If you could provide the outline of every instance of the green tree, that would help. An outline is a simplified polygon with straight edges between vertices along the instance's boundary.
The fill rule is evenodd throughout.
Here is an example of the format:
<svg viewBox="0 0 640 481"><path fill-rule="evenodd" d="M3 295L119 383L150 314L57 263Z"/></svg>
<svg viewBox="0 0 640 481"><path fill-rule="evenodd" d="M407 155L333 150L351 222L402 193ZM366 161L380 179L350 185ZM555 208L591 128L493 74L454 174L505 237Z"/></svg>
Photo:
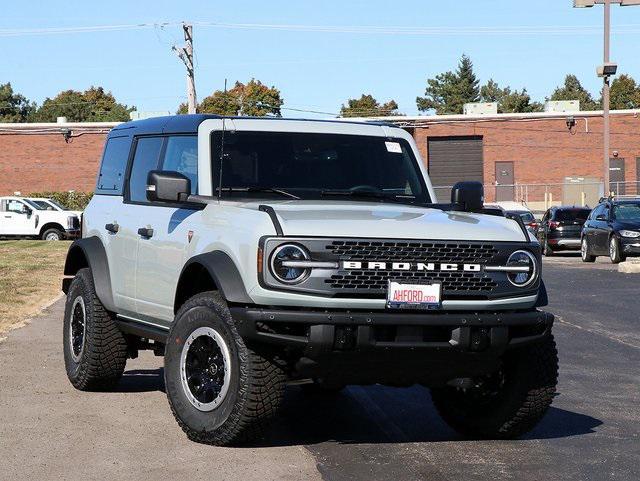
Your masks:
<svg viewBox="0 0 640 481"><path fill-rule="evenodd" d="M498 111L501 113L517 113L538 112L543 110L543 105L538 102L532 102L531 98L526 89L512 91L510 87L500 88L498 84L494 80L490 79L487 83L481 87L480 92L481 101L486 102L498 102Z"/></svg>
<svg viewBox="0 0 640 481"><path fill-rule="evenodd" d="M72 122L129 121L129 113L136 108L117 103L111 92L105 92L103 87L92 87L83 92L68 90L61 92L53 99L47 98L32 117L32 121L47 122L55 122L57 117L63 116Z"/></svg>
<svg viewBox="0 0 640 481"><path fill-rule="evenodd" d="M347 105L342 105L341 110L341 117L378 117L403 115L398 112L398 105L395 100L391 100L381 105L372 95L364 94L358 99L348 99Z"/></svg>
<svg viewBox="0 0 640 481"><path fill-rule="evenodd" d="M35 109L35 103L31 103L22 95L14 92L10 83L0 84L0 122L10 123L25 122Z"/></svg>
<svg viewBox="0 0 640 481"><path fill-rule="evenodd" d="M571 100L580 100L580 109L586 111L597 110L601 107L601 103L593 99L592 95L583 87L578 79L575 75L570 74L565 77L564 85L557 87L551 95L550 100L554 101Z"/></svg>
<svg viewBox="0 0 640 481"><path fill-rule="evenodd" d="M625 74L623 74L613 80L611 85L610 100L610 105L612 109L620 110L625 109L636 109L640 108L640 87L632 77Z"/></svg>
<svg viewBox="0 0 640 481"><path fill-rule="evenodd" d="M225 91L219 90L202 100L196 109L200 113L208 113L229 116L281 116L281 108L284 102L281 97L280 91L273 86L269 87L252 78L247 84L237 81L232 89ZM181 104L178 109L179 114L188 112L186 104Z"/></svg>
<svg viewBox="0 0 640 481"><path fill-rule="evenodd" d="M425 91L425 97L417 97L416 102L419 110L424 111L435 110L436 114L455 113L462 113L464 104L478 101L480 97L479 82L473 70L473 64L468 56L462 54L457 70L454 72L449 71L438 75L435 78L427 80L427 87Z"/></svg>

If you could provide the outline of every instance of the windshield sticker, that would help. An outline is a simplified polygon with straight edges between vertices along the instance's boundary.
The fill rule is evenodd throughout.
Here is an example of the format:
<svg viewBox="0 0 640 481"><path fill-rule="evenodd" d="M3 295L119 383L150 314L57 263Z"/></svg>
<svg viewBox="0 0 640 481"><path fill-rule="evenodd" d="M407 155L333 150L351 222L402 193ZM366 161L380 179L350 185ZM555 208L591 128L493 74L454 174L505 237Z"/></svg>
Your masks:
<svg viewBox="0 0 640 481"><path fill-rule="evenodd" d="M402 149L400 143L396 142L385 142L386 147L388 152L393 153L397 153L401 154L402 153Z"/></svg>

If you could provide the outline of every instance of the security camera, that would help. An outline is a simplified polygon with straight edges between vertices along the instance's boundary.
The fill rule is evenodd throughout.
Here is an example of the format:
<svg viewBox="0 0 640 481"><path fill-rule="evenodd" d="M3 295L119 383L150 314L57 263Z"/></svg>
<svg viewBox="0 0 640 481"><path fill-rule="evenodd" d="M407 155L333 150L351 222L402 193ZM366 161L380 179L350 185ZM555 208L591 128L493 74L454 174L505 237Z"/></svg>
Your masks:
<svg viewBox="0 0 640 481"><path fill-rule="evenodd" d="M576 121L574 117L572 116L566 118L566 122L567 128L571 131L572 128L576 126Z"/></svg>
<svg viewBox="0 0 640 481"><path fill-rule="evenodd" d="M619 154L619 152L617 151L613 151L613 153L612 154L614 158L618 158Z"/></svg>

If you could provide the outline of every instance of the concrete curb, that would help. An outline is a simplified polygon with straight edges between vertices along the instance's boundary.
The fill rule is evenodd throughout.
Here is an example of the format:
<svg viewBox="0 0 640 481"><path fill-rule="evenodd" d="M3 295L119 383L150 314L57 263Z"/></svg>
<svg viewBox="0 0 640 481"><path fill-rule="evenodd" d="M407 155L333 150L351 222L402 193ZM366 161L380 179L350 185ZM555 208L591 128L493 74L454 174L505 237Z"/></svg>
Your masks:
<svg viewBox="0 0 640 481"><path fill-rule="evenodd" d="M626 274L636 273L640 273L640 260L636 259L630 260L618 264L618 271L622 273L628 273Z"/></svg>

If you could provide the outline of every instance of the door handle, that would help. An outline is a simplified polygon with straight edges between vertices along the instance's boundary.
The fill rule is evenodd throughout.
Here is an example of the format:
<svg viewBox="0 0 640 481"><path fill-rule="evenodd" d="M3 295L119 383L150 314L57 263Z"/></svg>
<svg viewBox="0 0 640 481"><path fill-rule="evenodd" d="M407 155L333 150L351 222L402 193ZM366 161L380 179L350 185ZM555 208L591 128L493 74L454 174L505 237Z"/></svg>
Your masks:
<svg viewBox="0 0 640 481"><path fill-rule="evenodd" d="M154 230L151 228L145 228L143 227L138 229L138 233L141 237L146 238L150 238L153 236Z"/></svg>
<svg viewBox="0 0 640 481"><path fill-rule="evenodd" d="M116 234L119 230L119 225L116 223L110 223L105 225L105 229L109 232L113 234Z"/></svg>

